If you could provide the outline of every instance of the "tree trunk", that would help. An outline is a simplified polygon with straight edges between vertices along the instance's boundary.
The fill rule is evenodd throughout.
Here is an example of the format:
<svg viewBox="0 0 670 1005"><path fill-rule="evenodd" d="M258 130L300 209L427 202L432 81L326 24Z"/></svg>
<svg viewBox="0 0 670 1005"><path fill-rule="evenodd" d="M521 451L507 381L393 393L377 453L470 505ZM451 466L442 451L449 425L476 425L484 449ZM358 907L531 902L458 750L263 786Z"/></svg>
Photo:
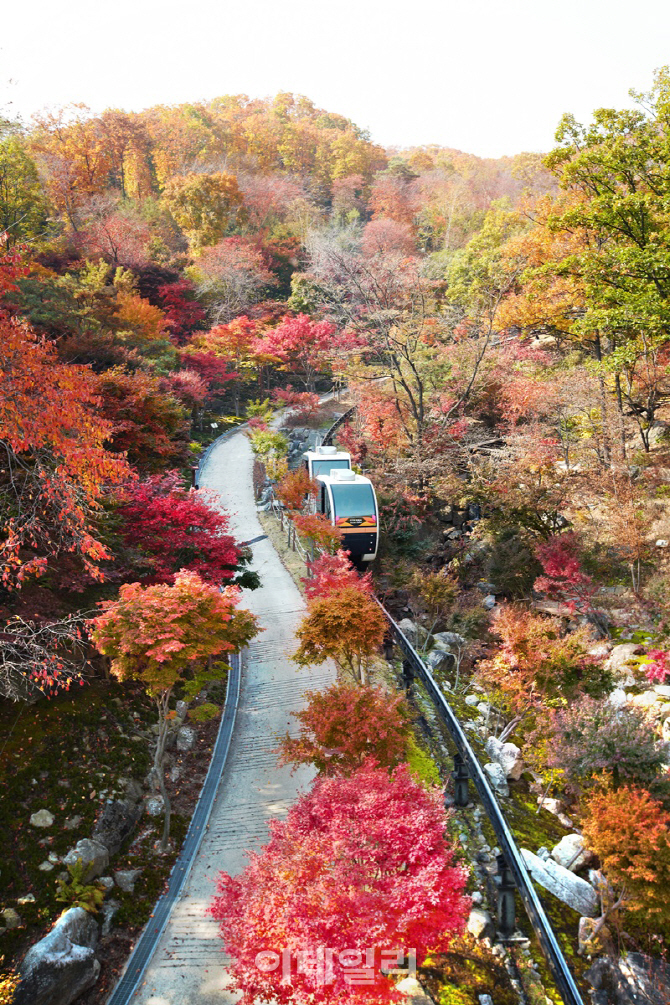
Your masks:
<svg viewBox="0 0 670 1005"><path fill-rule="evenodd" d="M159 729L154 756L154 761L152 771L155 782L164 801L164 811L165 811L163 832L161 840L161 851L165 852L168 845L171 815L171 806L165 784L163 760L164 756L168 727L167 713L171 688L166 692L162 692L156 699L159 718L158 725Z"/></svg>

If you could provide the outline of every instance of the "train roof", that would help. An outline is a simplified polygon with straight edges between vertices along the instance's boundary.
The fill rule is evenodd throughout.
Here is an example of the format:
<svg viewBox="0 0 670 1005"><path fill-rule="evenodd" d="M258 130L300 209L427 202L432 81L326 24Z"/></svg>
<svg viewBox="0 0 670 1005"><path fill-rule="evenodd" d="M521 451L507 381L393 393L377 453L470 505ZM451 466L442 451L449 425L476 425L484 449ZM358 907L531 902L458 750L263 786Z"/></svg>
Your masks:
<svg viewBox="0 0 670 1005"><path fill-rule="evenodd" d="M311 450L305 451L302 457L313 460L337 460L345 458L350 460L350 454L345 451L339 451L336 447L326 446L321 446Z"/></svg>
<svg viewBox="0 0 670 1005"><path fill-rule="evenodd" d="M320 474L316 476L316 480L330 486L360 484L361 485L368 485L372 486L372 482L366 477L356 473L350 469L334 469L328 474Z"/></svg>

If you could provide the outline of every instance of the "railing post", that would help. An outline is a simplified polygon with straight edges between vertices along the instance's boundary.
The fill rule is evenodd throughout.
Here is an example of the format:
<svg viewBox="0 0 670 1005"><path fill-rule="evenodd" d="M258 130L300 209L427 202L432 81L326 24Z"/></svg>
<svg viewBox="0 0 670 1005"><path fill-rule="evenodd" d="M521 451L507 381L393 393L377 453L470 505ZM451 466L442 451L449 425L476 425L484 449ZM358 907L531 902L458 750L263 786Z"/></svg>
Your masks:
<svg viewBox="0 0 670 1005"><path fill-rule="evenodd" d="M503 938L509 938L513 935L516 926L515 917L515 885L513 877L504 854L500 853L496 858L498 871L495 881L497 888L497 904L498 930Z"/></svg>
<svg viewBox="0 0 670 1005"><path fill-rule="evenodd" d="M464 807L468 805L469 799L469 773L467 767L461 754L457 752L454 756L454 769L451 774L454 784L454 805L458 807Z"/></svg>
<svg viewBox="0 0 670 1005"><path fill-rule="evenodd" d="M410 660L404 659L402 665L402 675L403 681L406 691L410 691L412 687L414 679L414 673Z"/></svg>

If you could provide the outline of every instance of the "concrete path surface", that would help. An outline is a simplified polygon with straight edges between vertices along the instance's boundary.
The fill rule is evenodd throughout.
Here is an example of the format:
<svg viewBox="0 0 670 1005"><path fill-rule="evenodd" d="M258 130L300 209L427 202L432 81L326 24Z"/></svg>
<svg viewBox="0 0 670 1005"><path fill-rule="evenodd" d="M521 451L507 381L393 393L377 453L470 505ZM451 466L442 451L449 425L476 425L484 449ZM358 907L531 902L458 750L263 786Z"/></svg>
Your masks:
<svg viewBox="0 0 670 1005"><path fill-rule="evenodd" d="M263 581L260 590L244 593L243 605L257 615L264 631L252 642L245 655L240 703L228 762L201 847L181 896L132 1002L141 1005L225 1005L237 999L225 989L226 972L217 923L205 913L215 891L216 874L222 870L235 875L246 865L245 850L258 848L267 840L269 819L284 817L299 791L305 789L314 775L311 769L301 768L292 776L288 768L278 769L273 751L280 734L297 731L289 713L304 707L304 691L324 688L335 679L334 667L324 665L310 671L299 670L287 657L296 647L294 631L304 612L304 601L267 538L253 545L254 567ZM256 515L252 486L252 453L245 433L237 433L213 449L201 477L201 486L215 491L231 519L231 528L238 541L250 541L264 534Z"/></svg>

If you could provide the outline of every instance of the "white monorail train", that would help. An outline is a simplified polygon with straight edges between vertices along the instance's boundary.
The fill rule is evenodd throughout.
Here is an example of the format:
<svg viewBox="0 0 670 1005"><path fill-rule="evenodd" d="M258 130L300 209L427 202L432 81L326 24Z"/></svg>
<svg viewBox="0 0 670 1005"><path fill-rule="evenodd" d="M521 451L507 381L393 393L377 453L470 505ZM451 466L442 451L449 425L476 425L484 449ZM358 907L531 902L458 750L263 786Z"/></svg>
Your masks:
<svg viewBox="0 0 670 1005"><path fill-rule="evenodd" d="M349 453L337 450L335 446L319 446L312 451L308 451L303 454L305 468L312 479L322 474L328 475L333 470L349 470L351 466L351 459Z"/></svg>
<svg viewBox="0 0 670 1005"><path fill-rule="evenodd" d="M316 510L328 518L333 526L337 527L342 533L342 548L350 553L352 563L358 567L374 559L377 553L379 538L379 517L376 497L372 482L367 478L347 468L331 469L328 474L319 474L316 478L321 487L316 503Z"/></svg>

